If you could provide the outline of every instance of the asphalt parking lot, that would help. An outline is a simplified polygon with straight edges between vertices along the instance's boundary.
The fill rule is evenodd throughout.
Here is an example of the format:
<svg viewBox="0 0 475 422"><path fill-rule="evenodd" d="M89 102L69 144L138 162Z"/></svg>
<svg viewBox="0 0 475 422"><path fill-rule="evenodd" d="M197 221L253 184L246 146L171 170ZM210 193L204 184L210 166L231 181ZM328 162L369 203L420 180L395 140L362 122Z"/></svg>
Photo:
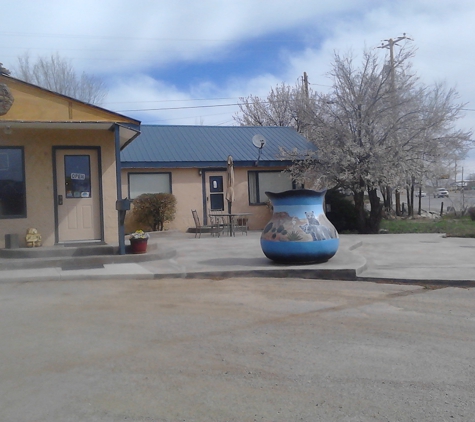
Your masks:
<svg viewBox="0 0 475 422"><path fill-rule="evenodd" d="M473 359L475 340L475 289L454 288L428 289L420 286L351 281L256 278L205 279L113 280L15 282L0 284L0 337L0 398L1 420L12 422L47 421L412 421L474 421L475 365Z"/></svg>

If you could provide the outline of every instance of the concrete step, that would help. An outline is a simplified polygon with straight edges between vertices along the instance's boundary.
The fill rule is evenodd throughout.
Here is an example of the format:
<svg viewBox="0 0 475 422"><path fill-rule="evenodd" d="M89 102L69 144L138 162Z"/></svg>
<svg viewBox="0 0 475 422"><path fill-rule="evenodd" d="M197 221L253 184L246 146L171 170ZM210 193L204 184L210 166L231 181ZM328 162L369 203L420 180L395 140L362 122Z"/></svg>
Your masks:
<svg viewBox="0 0 475 422"><path fill-rule="evenodd" d="M127 245L125 255L118 255L118 246L104 245L74 247L63 247L59 246L32 248L6 249L0 250L0 270L32 269L37 268L60 267L64 269L75 269L98 268L105 264L143 262L156 260L169 259L176 255L176 251L163 245L159 245L156 243L148 243L147 252L143 254L131 254Z"/></svg>
<svg viewBox="0 0 475 422"><path fill-rule="evenodd" d="M69 244L59 245L48 247L21 248L7 249L0 249L0 258L18 259L33 258L48 258L88 256L107 255L113 255L118 253L118 246L95 243L97 244L81 244L79 247L77 244L73 245Z"/></svg>

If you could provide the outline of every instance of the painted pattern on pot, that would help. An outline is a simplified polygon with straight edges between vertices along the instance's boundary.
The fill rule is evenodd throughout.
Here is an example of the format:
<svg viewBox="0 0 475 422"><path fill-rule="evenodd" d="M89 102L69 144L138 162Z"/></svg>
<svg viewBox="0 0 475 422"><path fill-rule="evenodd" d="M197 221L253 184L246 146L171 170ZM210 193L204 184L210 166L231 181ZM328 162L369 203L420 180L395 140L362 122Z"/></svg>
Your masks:
<svg viewBox="0 0 475 422"><path fill-rule="evenodd" d="M273 205L274 211L272 218L266 226L261 236L261 246L264 253L268 258L278 262L289 263L311 263L328 261L336 252L339 246L339 238L338 233L323 212L323 201L326 191L317 191L305 189L287 191L278 193L266 192Z"/></svg>

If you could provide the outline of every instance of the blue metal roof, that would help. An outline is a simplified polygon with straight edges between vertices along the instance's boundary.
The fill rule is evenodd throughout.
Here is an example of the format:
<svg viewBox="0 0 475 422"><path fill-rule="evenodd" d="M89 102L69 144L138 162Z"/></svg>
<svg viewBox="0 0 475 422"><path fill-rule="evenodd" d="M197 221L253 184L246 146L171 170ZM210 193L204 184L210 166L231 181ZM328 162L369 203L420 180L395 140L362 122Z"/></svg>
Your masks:
<svg viewBox="0 0 475 422"><path fill-rule="evenodd" d="M245 166L252 166L257 161L259 150L252 143L253 136L257 134L262 135L266 140L259 162L259 166L283 166L291 163L281 159L279 147L289 150L296 149L300 151L314 149L313 145L293 129L286 127L234 126L187 126L141 125L141 134L121 152L121 158L122 166L127 168L164 167L221 167L226 165L228 155L232 156L236 167Z"/></svg>

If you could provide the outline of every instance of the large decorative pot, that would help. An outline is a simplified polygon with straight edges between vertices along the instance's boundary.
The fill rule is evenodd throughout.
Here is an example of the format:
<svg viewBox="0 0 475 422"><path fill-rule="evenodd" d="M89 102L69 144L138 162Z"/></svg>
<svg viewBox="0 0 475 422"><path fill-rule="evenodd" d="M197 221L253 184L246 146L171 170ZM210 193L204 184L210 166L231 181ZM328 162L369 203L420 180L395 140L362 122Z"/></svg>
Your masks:
<svg viewBox="0 0 475 422"><path fill-rule="evenodd" d="M326 190L318 191L302 189L286 191L278 193L266 192L273 206L273 216L263 231L261 237L261 246L264 253L268 258L277 262L292 264L308 264L326 261L335 255L339 246L339 237L337 231L324 214L323 205Z"/></svg>

